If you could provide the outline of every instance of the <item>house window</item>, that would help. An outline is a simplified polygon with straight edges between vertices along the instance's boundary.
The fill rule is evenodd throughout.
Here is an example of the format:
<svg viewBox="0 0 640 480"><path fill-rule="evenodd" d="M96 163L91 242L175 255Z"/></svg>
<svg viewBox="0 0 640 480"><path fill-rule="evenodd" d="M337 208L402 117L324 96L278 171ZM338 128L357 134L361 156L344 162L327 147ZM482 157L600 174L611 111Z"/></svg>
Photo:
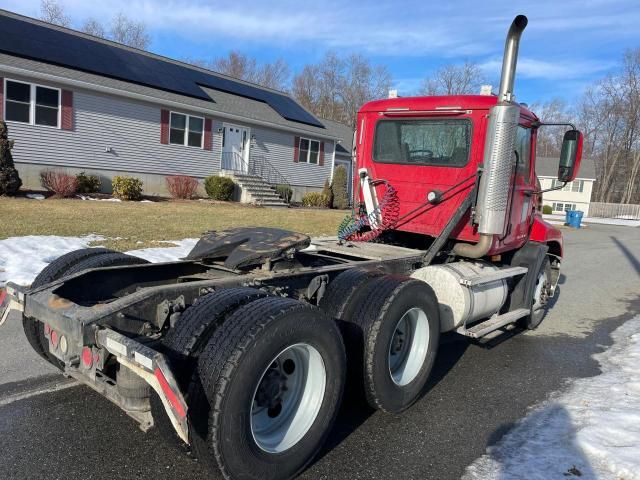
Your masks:
<svg viewBox="0 0 640 480"><path fill-rule="evenodd" d="M37 125L49 126L58 128L60 123L60 90L43 86L21 82L7 80L5 89L6 93L5 106L5 120Z"/></svg>
<svg viewBox="0 0 640 480"><path fill-rule="evenodd" d="M576 180L572 182L571 183L571 191L573 192L577 192L582 193L584 188L584 181L582 180Z"/></svg>
<svg viewBox="0 0 640 480"><path fill-rule="evenodd" d="M319 157L320 143L321 142L304 138L300 138L298 158L298 162L315 164L319 164Z"/></svg>
<svg viewBox="0 0 640 480"><path fill-rule="evenodd" d="M552 206L552 210L555 212L565 212L571 210L576 210L576 204L567 203L559 202L553 202Z"/></svg>
<svg viewBox="0 0 640 480"><path fill-rule="evenodd" d="M190 146L194 147L203 148L204 128L204 118L172 112L170 114L170 126L169 143L173 144Z"/></svg>

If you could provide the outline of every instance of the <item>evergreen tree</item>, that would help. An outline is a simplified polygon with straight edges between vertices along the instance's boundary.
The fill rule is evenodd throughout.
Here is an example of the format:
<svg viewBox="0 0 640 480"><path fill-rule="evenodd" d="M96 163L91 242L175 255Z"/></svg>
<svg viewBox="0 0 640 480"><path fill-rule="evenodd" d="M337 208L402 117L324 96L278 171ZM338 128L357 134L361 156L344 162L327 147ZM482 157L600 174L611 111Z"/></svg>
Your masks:
<svg viewBox="0 0 640 480"><path fill-rule="evenodd" d="M5 122L0 121L0 195L7 195L12 196L16 194L22 185L22 182L15 167L11 153L14 143L13 141L8 140L8 130Z"/></svg>

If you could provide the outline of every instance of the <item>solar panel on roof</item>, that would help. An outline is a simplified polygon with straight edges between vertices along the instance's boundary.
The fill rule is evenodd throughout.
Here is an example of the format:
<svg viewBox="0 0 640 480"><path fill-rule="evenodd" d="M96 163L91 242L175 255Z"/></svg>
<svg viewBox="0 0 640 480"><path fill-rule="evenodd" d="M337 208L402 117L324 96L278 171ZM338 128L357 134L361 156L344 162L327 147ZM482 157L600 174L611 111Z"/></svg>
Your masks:
<svg viewBox="0 0 640 480"><path fill-rule="evenodd" d="M322 128L325 128L319 121L288 96L201 71L97 41L14 18L0 15L0 52L46 63L53 64L176 93L212 102L214 101L199 87L203 86L266 103L285 119Z"/></svg>

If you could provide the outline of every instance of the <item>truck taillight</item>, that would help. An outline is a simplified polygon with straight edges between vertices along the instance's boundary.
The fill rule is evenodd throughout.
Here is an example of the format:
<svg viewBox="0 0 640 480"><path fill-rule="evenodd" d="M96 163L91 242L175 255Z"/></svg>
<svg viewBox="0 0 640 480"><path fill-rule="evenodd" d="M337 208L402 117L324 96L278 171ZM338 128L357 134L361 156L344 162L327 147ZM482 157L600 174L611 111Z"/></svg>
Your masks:
<svg viewBox="0 0 640 480"><path fill-rule="evenodd" d="M92 351L90 347L85 346L82 350L81 356L81 360L84 367L88 369L92 368L93 362L93 355Z"/></svg>
<svg viewBox="0 0 640 480"><path fill-rule="evenodd" d="M51 330L50 333L50 337L51 343L54 348L57 348L58 346L59 341L59 337L58 333L54 330Z"/></svg>

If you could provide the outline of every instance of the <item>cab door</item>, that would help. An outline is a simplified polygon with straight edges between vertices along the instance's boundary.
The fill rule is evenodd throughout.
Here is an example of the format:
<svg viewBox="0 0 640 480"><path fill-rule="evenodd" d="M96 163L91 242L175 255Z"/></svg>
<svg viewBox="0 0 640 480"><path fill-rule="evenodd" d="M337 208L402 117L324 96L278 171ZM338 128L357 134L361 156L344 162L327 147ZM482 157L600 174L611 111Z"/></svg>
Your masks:
<svg viewBox="0 0 640 480"><path fill-rule="evenodd" d="M514 169L512 177L512 186L508 216L509 220L506 231L501 243L503 247L518 248L527 241L533 215L534 201L533 193L536 189L533 164L535 157L535 131L528 120L521 119L520 125L517 127L516 142L514 153Z"/></svg>

